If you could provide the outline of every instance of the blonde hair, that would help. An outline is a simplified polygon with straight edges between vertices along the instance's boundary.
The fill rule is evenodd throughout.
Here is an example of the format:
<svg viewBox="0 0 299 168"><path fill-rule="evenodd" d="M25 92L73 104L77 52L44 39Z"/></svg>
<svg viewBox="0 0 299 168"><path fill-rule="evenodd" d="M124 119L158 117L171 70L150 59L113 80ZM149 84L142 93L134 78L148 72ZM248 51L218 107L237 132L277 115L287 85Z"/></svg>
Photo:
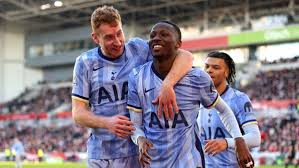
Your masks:
<svg viewBox="0 0 299 168"><path fill-rule="evenodd" d="M99 7L96 9L94 11L91 16L91 27L93 32L96 32L96 30L100 25L104 23L109 24L115 25L119 23L121 23L121 18L118 10L113 7L114 6L108 6L104 5L104 6Z"/></svg>

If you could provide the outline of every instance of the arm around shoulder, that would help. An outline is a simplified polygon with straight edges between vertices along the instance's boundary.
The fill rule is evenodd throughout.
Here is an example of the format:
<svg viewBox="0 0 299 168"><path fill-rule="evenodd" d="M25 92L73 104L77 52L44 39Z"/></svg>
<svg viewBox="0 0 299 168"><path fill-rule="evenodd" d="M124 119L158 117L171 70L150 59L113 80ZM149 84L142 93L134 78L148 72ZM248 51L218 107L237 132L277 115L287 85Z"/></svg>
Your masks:
<svg viewBox="0 0 299 168"><path fill-rule="evenodd" d="M170 71L166 77L163 83L163 84L166 83L171 85L172 86L173 86L185 75L191 70L193 63L193 54L188 51L182 49L178 49L178 54L174 62Z"/></svg>

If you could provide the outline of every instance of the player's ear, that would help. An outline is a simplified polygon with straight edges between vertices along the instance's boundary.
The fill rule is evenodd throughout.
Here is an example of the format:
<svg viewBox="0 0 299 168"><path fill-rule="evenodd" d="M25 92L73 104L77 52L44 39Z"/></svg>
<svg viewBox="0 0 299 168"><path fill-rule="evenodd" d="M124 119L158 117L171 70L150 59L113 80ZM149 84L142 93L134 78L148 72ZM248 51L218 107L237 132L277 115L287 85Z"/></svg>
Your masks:
<svg viewBox="0 0 299 168"><path fill-rule="evenodd" d="M176 48L180 48L182 44L181 40L177 40L177 42L175 46Z"/></svg>
<svg viewBox="0 0 299 168"><path fill-rule="evenodd" d="M225 77L228 81L229 73L229 69L226 69L225 72Z"/></svg>
<svg viewBox="0 0 299 168"><path fill-rule="evenodd" d="M99 44L99 40L96 32L92 32L91 35L91 36L93 40L96 44Z"/></svg>

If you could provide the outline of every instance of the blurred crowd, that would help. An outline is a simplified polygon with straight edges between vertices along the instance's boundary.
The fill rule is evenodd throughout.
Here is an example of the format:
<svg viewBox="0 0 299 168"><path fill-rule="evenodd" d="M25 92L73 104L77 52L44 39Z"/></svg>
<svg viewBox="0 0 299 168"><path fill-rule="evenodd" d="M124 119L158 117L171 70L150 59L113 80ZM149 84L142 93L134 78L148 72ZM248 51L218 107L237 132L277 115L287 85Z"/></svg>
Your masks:
<svg viewBox="0 0 299 168"><path fill-rule="evenodd" d="M10 125L9 127L4 129L0 128L0 148L3 152L6 148L10 148L13 141L16 136L24 145L26 153L35 154L37 153L38 149L42 149L44 153L50 153L54 152L58 153L75 152L86 152L86 141L89 136L87 129L79 126L73 125L57 128L56 126L46 127L18 127L14 125Z"/></svg>
<svg viewBox="0 0 299 168"><path fill-rule="evenodd" d="M287 118L283 119L279 118L264 118L259 121L260 130L261 132L262 141L259 152L260 151L265 152L265 151L272 152L279 152L280 154L276 161L290 162L290 164L294 164L294 163L299 161L298 154L299 156L299 120L294 118Z"/></svg>
<svg viewBox="0 0 299 168"><path fill-rule="evenodd" d="M49 87L43 87L39 90L37 94L30 95L30 90L25 90L21 95L14 99L0 106L0 113L19 114L29 113L34 112L34 113L45 112L49 112L49 111L54 109L65 103L70 104L71 102L71 98L70 94L71 92L71 88L69 87L63 87L54 89Z"/></svg>
<svg viewBox="0 0 299 168"><path fill-rule="evenodd" d="M56 126L46 127L17 127L14 125L10 125L9 128L0 129L0 150L3 151L7 148L9 148L13 142L15 136L18 135L18 137L24 144L26 153L33 154L37 154L38 149L42 149L46 153L69 153L86 152L86 142L89 136L87 129L76 125L72 125L58 128ZM296 153L299 154L299 120L294 118L287 118L283 119L279 118L264 118L259 120L259 125L261 133L262 138L262 142L259 151L264 152L274 152L279 153L279 157L277 159L282 161L283 163L291 158L295 161L295 157ZM4 131L9 129L11 131ZM276 163L270 163L273 164L278 164Z"/></svg>
<svg viewBox="0 0 299 168"><path fill-rule="evenodd" d="M266 61L262 61L262 64L274 64L287 63L291 63L299 61L299 56L296 56L292 58L283 58L276 60L275 60L271 62Z"/></svg>
<svg viewBox="0 0 299 168"><path fill-rule="evenodd" d="M255 80L244 88L240 88L253 100L273 100L294 99L299 99L299 68L295 69L286 69L275 71L259 72L257 75Z"/></svg>

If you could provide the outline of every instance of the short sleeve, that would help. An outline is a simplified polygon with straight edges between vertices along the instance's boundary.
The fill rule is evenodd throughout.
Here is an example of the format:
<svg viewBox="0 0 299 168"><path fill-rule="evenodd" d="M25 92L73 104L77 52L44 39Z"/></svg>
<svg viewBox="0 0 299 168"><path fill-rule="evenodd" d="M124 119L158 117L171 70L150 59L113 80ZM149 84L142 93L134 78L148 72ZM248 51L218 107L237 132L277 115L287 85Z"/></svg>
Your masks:
<svg viewBox="0 0 299 168"><path fill-rule="evenodd" d="M202 75L199 76L198 83L200 89L200 93L199 94L200 98L199 98L202 105L206 108L212 108L216 105L218 98L218 93L214 85L212 80L209 75L205 72L204 71L200 71L200 74Z"/></svg>
<svg viewBox="0 0 299 168"><path fill-rule="evenodd" d="M257 122L255 112L251 104L251 102L248 96L244 94L238 96L237 106L238 112L236 115L237 118L242 127L249 124L257 124Z"/></svg>
<svg viewBox="0 0 299 168"><path fill-rule="evenodd" d="M87 103L89 101L90 85L88 75L88 71L85 65L83 59L82 61L82 56L81 56L76 59L76 60L73 73L73 83L72 94L72 98L77 100L82 101Z"/></svg>
<svg viewBox="0 0 299 168"><path fill-rule="evenodd" d="M137 88L136 69L132 69L134 70L130 73L128 81L128 93L127 108L135 112L142 112L142 110L140 100L138 94Z"/></svg>

